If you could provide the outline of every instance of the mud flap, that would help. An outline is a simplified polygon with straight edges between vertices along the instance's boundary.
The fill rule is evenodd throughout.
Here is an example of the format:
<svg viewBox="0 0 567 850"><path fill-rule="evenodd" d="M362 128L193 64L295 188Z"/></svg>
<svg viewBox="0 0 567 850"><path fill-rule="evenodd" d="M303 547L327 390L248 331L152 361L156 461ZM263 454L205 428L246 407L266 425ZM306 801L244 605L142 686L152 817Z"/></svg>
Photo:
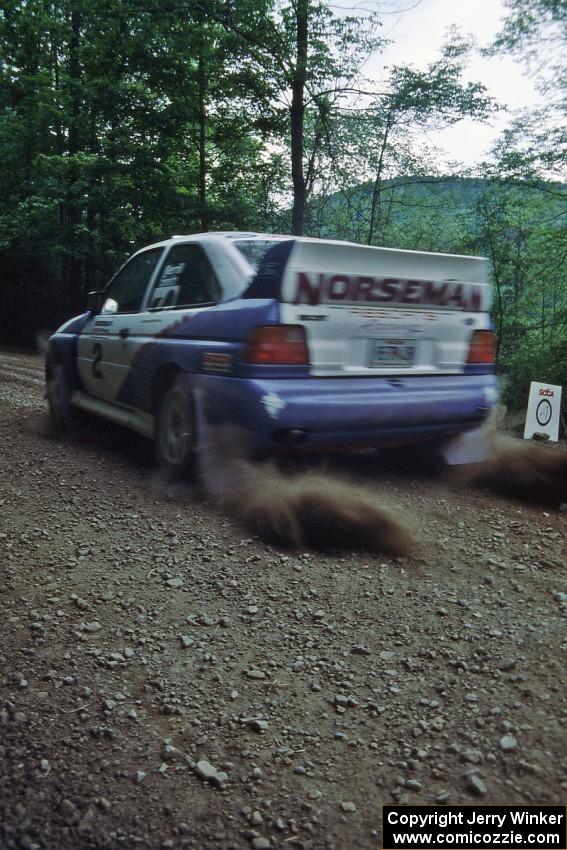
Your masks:
<svg viewBox="0 0 567 850"><path fill-rule="evenodd" d="M446 442L440 449L441 456L447 465L452 466L468 465L485 461L490 457L491 451L491 445L489 437L484 428L480 428L473 431L467 432Z"/></svg>

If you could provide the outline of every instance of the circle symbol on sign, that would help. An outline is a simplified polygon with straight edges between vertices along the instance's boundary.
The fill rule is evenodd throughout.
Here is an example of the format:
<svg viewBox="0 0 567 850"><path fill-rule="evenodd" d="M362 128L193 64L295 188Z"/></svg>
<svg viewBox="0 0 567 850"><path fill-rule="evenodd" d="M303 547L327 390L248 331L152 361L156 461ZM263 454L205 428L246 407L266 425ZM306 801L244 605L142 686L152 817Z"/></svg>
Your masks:
<svg viewBox="0 0 567 850"><path fill-rule="evenodd" d="M536 417L537 421L540 426L546 426L549 422L551 418L552 414L552 408L550 402L546 399L542 399L539 403L536 410Z"/></svg>

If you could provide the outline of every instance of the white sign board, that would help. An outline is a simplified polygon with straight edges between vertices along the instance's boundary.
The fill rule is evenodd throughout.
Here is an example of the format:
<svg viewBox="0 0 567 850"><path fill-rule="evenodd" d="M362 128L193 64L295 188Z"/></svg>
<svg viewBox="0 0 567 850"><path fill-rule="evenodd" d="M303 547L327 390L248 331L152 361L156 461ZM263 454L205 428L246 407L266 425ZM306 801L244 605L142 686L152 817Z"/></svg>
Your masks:
<svg viewBox="0 0 567 850"><path fill-rule="evenodd" d="M524 434L524 439L531 439L534 433L547 434L552 441L558 441L562 387L540 383L532 382L530 389Z"/></svg>

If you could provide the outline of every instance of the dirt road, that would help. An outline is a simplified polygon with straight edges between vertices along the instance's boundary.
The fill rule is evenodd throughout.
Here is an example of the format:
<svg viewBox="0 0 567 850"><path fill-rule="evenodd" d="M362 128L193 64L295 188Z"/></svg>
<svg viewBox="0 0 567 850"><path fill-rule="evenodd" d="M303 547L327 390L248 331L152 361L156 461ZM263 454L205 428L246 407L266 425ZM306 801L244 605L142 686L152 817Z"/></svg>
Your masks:
<svg viewBox="0 0 567 850"><path fill-rule="evenodd" d="M0 739L0 848L79 850L83 848L305 848L378 848L381 804L483 804L564 803L567 796L566 589L565 511L513 502L480 490L457 490L442 480L362 461L340 462L340 472L371 486L378 502L411 519L422 547L414 557L393 559L364 553L289 552L272 548L197 498L189 485L170 488L160 481L146 442L120 430L94 423L75 443L45 437L41 362L37 357L9 352L0 354L1 550Z"/></svg>

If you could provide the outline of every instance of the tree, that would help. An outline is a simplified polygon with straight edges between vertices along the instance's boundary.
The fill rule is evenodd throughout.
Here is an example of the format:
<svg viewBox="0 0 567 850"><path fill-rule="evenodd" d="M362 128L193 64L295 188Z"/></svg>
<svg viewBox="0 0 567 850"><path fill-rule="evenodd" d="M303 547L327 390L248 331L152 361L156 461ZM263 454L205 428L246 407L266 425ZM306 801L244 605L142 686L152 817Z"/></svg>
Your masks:
<svg viewBox="0 0 567 850"><path fill-rule="evenodd" d="M184 229L190 232L212 226L230 227L258 217L258 209L274 213L265 189L268 181L276 188L281 184L281 161L277 155L263 152L265 135L256 96L265 86L242 57L242 45L212 16L183 0L169 6L157 0L97 0L96 4L81 0L7 0L0 12L0 176L4 190L0 199L0 243L5 252L0 262L0 283L12 300L13 310L4 311L0 323L18 328L17 314L30 314L30 300L45 300L52 306L46 319L51 325L61 315L83 308L85 291L99 285L133 247Z"/></svg>
<svg viewBox="0 0 567 850"><path fill-rule="evenodd" d="M540 89L546 96L546 107L530 112L526 110L514 120L494 152L495 158L508 175L530 178L540 176L565 179L567 164L567 135L564 118L567 113L567 100L565 94L567 87L567 4L561 0L506 0L507 13L502 28L491 46L485 51L489 55L506 52L518 58L535 78Z"/></svg>
<svg viewBox="0 0 567 850"><path fill-rule="evenodd" d="M532 72L538 75L541 87L546 91L555 93L560 97L556 104L564 113L567 108L565 97L567 85L567 65L565 50L567 43L567 6L564 0L506 0L505 5L508 10L502 30L496 38L489 52L509 52L527 63Z"/></svg>
<svg viewBox="0 0 567 850"><path fill-rule="evenodd" d="M552 184L533 185L493 179L485 182L477 200L475 218L471 222L471 249L489 257L492 263L495 295L493 309L498 346L498 358L505 375L504 399L514 407L526 402L531 379L560 383L567 379L564 352L567 341L567 292L561 267L565 257L557 242L557 225L561 218L564 199Z"/></svg>
<svg viewBox="0 0 567 850"><path fill-rule="evenodd" d="M315 183L316 163L322 147L328 143L331 126L330 120L342 99L356 89L359 70L370 53L386 43L377 33L379 22L376 15L370 14L363 17L335 15L327 4L318 0L292 0L288 3L277 0L272 6L265 0L264 14L249 13L247 3L236 4L223 19L225 26L247 46L249 56L266 81L266 93L274 122L285 119L287 126L292 196L291 229L293 234L302 234L304 230L306 205Z"/></svg>
<svg viewBox="0 0 567 850"><path fill-rule="evenodd" d="M398 183L402 186L416 179L430 180L441 175L437 152L424 142L425 131L451 125L466 117L484 120L498 108L481 84L463 82L463 72L470 45L453 31L438 60L422 71L408 65L391 67L381 90L366 93L366 106L346 108L331 118L332 149L328 160L326 193L332 185L335 191L345 187L342 194L350 215L357 226L351 237L373 244L378 233L383 244L396 201L393 190ZM363 181L368 181L364 193L358 188L353 192L348 188Z"/></svg>
<svg viewBox="0 0 567 850"><path fill-rule="evenodd" d="M501 259L499 288L503 298L501 308L502 360L511 378L510 383L513 388L521 387L525 396L530 379L567 383L564 353L567 342L567 234L567 131L565 127L567 71L566 53L567 41L567 5L561 0L506 0L507 13L502 29L488 52L507 52L521 60L547 98L547 107L518 114L494 147L491 160L484 165L484 175L499 180L501 198L513 199L522 223L522 232L515 228L518 253L523 269L520 279L505 259L506 245L502 239L494 238L494 248ZM513 295L512 310L507 310L506 299Z"/></svg>

